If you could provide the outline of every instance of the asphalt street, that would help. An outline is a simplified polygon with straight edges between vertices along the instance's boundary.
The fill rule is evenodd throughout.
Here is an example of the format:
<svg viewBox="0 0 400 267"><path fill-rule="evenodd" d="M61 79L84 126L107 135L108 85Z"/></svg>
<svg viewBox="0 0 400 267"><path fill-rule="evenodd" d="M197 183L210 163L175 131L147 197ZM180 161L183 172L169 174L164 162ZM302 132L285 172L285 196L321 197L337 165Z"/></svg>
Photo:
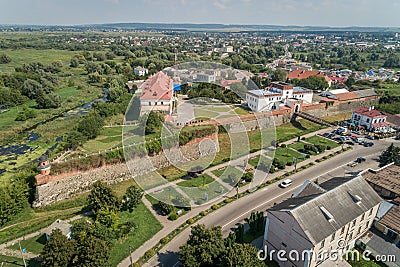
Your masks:
<svg viewBox="0 0 400 267"><path fill-rule="evenodd" d="M201 219L197 224L204 224L207 226L221 226L225 236L240 223L243 223L245 218L249 216L252 211L261 211L265 212L268 208L290 197L296 190L301 185L307 180L313 180L318 179L319 183L334 177L341 177L345 175L349 176L355 173L369 168L378 169L378 163L375 159L393 142L395 145L400 146L400 141L396 141L392 138L390 139L374 141L375 145L371 147L367 147L355 145L353 149L332 158L300 172L289 177L293 182L292 186L285 189L280 188L277 183L271 185L227 205ZM178 253L180 247L185 243L189 236L191 228L187 228L170 242L154 257L144 266L179 266L177 251ZM366 161L353 167L346 166L358 157L365 157Z"/></svg>

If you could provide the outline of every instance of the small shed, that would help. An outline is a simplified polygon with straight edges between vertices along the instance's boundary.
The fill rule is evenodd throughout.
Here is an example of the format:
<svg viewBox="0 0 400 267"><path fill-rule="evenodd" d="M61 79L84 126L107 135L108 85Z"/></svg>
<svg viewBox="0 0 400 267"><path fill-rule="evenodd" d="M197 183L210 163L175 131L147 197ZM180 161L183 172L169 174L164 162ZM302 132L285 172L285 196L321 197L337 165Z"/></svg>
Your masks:
<svg viewBox="0 0 400 267"><path fill-rule="evenodd" d="M56 229L60 229L63 235L67 237L69 239L71 239L72 230L73 226L70 224L59 219L56 220L56 221L52 223L49 227L46 228L44 232L46 236L46 239L49 240L52 232Z"/></svg>

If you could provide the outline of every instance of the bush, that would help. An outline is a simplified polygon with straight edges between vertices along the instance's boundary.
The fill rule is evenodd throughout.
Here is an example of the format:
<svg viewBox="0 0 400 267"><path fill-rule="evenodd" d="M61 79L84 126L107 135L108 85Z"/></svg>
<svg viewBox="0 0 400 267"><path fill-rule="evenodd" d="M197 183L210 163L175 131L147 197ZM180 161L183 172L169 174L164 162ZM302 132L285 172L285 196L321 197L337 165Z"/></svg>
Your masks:
<svg viewBox="0 0 400 267"><path fill-rule="evenodd" d="M231 201L231 199L230 198L226 198L224 201L224 203L230 203Z"/></svg>
<svg viewBox="0 0 400 267"><path fill-rule="evenodd" d="M165 244L168 243L169 239L168 237L167 237L165 237L161 239L160 242L163 246Z"/></svg>
<svg viewBox="0 0 400 267"><path fill-rule="evenodd" d="M293 164L293 162L291 161L289 161L285 164L288 166L292 166Z"/></svg>
<svg viewBox="0 0 400 267"><path fill-rule="evenodd" d="M173 212L169 215L168 219L172 220L173 221L177 219L178 217L178 215L174 212Z"/></svg>
<svg viewBox="0 0 400 267"><path fill-rule="evenodd" d="M211 208L214 210L217 210L219 208L218 205L214 204L214 206L213 204Z"/></svg>
<svg viewBox="0 0 400 267"><path fill-rule="evenodd" d="M207 212L205 211L203 211L201 212L200 213L201 216L206 216L207 214Z"/></svg>
<svg viewBox="0 0 400 267"><path fill-rule="evenodd" d="M144 255L145 258L148 259L149 259L155 255L155 251L152 249L150 249L146 251Z"/></svg>
<svg viewBox="0 0 400 267"><path fill-rule="evenodd" d="M288 146L285 144L281 144L281 148L286 148Z"/></svg>
<svg viewBox="0 0 400 267"><path fill-rule="evenodd" d="M194 219L190 218L185 222L190 225L194 223Z"/></svg>

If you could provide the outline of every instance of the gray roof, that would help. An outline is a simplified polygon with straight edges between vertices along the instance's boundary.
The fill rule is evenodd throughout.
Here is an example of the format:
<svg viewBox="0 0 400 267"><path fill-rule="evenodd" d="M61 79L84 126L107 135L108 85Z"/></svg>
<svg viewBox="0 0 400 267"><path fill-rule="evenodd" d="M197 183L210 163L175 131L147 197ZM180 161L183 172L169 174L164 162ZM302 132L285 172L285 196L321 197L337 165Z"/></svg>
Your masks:
<svg viewBox="0 0 400 267"><path fill-rule="evenodd" d="M49 227L45 229L44 233L50 236L53 230L58 229L60 229L63 235L68 235L72 230L72 225L59 219L56 220L56 221L52 223Z"/></svg>
<svg viewBox="0 0 400 267"><path fill-rule="evenodd" d="M319 193L312 195L288 199L282 203L275 206L271 209L271 213L278 212L289 212L298 223L305 233L310 241L315 245L362 214L379 204L382 200L379 196L368 184L362 177L359 176L350 180L343 180L342 184L331 190L324 193ZM357 198L361 199L361 203L357 203ZM332 216L332 221L327 218ZM322 183L320 186L325 189Z"/></svg>
<svg viewBox="0 0 400 267"><path fill-rule="evenodd" d="M364 98L372 96L377 96L377 95L374 89L364 89L366 90L362 90L352 91L360 98Z"/></svg>
<svg viewBox="0 0 400 267"><path fill-rule="evenodd" d="M315 183L309 180L307 180L293 195L292 197L294 198L298 198L308 196L324 193L326 192L326 190Z"/></svg>
<svg viewBox="0 0 400 267"><path fill-rule="evenodd" d="M394 255L396 260L395 262L385 262L386 265L391 266L400 266L399 263L398 259L400 258L400 249L392 244L391 240L376 231L368 231L367 234L360 238L360 242L361 240L365 245L366 243L366 249L370 251L372 254L372 256L381 255Z"/></svg>

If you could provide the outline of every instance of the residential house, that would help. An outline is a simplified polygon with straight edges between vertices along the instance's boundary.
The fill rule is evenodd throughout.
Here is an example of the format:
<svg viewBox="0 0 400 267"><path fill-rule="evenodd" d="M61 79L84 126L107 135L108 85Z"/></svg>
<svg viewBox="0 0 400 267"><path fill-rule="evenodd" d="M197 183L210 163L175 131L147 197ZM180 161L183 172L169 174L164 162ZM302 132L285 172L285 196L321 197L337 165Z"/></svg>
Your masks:
<svg viewBox="0 0 400 267"><path fill-rule="evenodd" d="M173 80L167 75L161 71L156 74L148 79L146 81L142 86L142 94L140 98L141 114L143 114L152 111L159 111L167 114L168 115L172 114L173 103L174 99L173 94Z"/></svg>
<svg viewBox="0 0 400 267"><path fill-rule="evenodd" d="M73 237L71 236L73 228L72 225L62 220L58 219L57 220L44 230L45 235L47 240L49 240L51 235L53 231L57 229L61 230L62 234L65 236L69 239L70 239Z"/></svg>
<svg viewBox="0 0 400 267"><path fill-rule="evenodd" d="M287 255L291 254L304 255L303 257L288 257L286 261L279 261L275 252L272 258L282 266L314 267L325 263L329 267L330 253L341 248L345 253L353 248L356 240L369 230L372 224L382 200L361 176L353 178L343 177L334 178L319 185L307 180L291 198L267 210L266 223L264 237L264 245L267 249L267 256L273 252L282 251Z"/></svg>
<svg viewBox="0 0 400 267"><path fill-rule="evenodd" d="M356 126L364 128L369 131L378 132L389 132L391 129L390 125L386 122L387 116L383 114L383 113L379 111L374 109L374 107L367 108L365 107L359 107L358 109L352 112L351 123L355 125Z"/></svg>
<svg viewBox="0 0 400 267"><path fill-rule="evenodd" d="M246 100L248 107L252 110L256 112L260 112L273 110L277 110L281 109L281 106L287 106L294 109L294 113L300 111L303 102L312 103L313 91L305 88L299 87L295 87L289 83L279 82L273 82L269 87L265 89L255 90L251 90L246 93Z"/></svg>
<svg viewBox="0 0 400 267"><path fill-rule="evenodd" d="M196 82L199 82L212 83L216 81L216 79L215 75L213 75L202 73L198 73L196 76Z"/></svg>
<svg viewBox="0 0 400 267"><path fill-rule="evenodd" d="M381 168L376 170L368 169L360 173L360 174L370 185L381 197L388 199L395 199L396 197L400 197L400 178L399 180L400 172L400 167L395 165L396 164L392 163Z"/></svg>
<svg viewBox="0 0 400 267"><path fill-rule="evenodd" d="M137 66L139 67L134 68L134 74L140 76L144 76L148 74L148 69L141 66Z"/></svg>

